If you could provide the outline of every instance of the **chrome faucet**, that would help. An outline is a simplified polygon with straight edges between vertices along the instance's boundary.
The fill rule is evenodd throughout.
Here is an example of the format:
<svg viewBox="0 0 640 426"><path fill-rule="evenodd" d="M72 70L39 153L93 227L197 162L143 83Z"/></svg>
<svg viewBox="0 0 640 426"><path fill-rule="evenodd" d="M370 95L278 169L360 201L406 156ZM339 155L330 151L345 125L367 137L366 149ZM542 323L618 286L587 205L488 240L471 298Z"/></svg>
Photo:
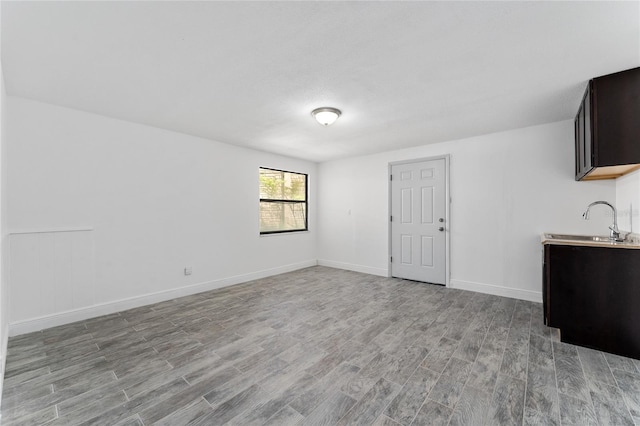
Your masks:
<svg viewBox="0 0 640 426"><path fill-rule="evenodd" d="M620 237L620 232L618 228L617 221L617 211L615 207L611 204L605 201L595 201L590 204L582 215L585 220L589 220L590 214L590 208L595 205L599 205L600 204L605 205L611 208L613 212L613 225L609 226L610 232L610 239L614 241L622 241Z"/></svg>

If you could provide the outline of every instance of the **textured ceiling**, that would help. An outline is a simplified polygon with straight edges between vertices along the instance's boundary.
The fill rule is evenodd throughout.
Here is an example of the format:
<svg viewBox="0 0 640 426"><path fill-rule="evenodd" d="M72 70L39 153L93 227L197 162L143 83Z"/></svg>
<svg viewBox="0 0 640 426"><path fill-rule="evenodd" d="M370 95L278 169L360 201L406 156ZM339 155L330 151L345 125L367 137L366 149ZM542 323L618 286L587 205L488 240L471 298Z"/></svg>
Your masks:
<svg viewBox="0 0 640 426"><path fill-rule="evenodd" d="M575 113L588 78L640 66L640 2L157 2L2 2L2 61L7 93L219 141L320 162L332 159L432 143L571 118ZM335 106L344 112L335 125L324 128L311 119L310 110L322 106Z"/></svg>

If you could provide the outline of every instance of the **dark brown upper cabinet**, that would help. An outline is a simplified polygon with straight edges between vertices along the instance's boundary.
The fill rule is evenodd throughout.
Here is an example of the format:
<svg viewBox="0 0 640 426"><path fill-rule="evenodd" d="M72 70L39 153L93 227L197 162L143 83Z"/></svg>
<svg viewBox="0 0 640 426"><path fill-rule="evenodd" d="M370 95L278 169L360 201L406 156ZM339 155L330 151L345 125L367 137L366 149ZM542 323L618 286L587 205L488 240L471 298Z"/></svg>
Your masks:
<svg viewBox="0 0 640 426"><path fill-rule="evenodd" d="M589 81L586 91L575 119L575 135L576 155L575 172L576 180L612 179L640 168L640 67L620 72L595 78Z"/></svg>

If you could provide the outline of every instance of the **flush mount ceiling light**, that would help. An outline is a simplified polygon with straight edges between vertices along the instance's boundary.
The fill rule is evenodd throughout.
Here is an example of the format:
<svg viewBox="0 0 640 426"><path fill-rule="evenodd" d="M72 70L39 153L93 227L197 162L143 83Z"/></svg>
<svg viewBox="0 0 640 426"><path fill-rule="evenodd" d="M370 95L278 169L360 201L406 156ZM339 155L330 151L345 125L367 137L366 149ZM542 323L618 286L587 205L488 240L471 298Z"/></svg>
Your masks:
<svg viewBox="0 0 640 426"><path fill-rule="evenodd" d="M325 126L328 126L334 123L341 115L341 111L335 108L329 107L323 107L312 110L311 114L319 123Z"/></svg>

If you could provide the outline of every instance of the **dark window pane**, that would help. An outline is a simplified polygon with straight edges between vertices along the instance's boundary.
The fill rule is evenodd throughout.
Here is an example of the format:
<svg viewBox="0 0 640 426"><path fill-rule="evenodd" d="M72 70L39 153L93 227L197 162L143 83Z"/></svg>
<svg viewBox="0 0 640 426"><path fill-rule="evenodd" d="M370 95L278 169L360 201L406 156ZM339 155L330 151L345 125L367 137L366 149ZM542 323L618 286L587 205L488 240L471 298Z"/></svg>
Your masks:
<svg viewBox="0 0 640 426"><path fill-rule="evenodd" d="M305 201L306 193L306 175L296 174L291 174L288 184L290 199L295 200Z"/></svg>
<svg viewBox="0 0 640 426"><path fill-rule="evenodd" d="M260 199L292 200L305 201L306 193L306 175L302 174L265 169L260 169Z"/></svg>
<svg viewBox="0 0 640 426"><path fill-rule="evenodd" d="M260 169L260 198L275 199L283 199L284 195L284 172L277 171L266 169Z"/></svg>
<svg viewBox="0 0 640 426"><path fill-rule="evenodd" d="M306 203L270 202L260 201L260 232L264 233L281 231L306 230Z"/></svg>

